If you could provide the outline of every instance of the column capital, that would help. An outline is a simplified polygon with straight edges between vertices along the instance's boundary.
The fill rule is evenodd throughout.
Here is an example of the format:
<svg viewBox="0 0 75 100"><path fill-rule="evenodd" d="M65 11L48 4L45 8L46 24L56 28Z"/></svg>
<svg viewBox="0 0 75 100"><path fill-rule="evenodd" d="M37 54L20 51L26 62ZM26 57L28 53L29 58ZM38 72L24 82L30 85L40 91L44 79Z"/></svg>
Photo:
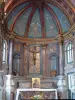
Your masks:
<svg viewBox="0 0 75 100"><path fill-rule="evenodd" d="M41 44L42 48L45 49L46 49L47 45L48 44Z"/></svg>
<svg viewBox="0 0 75 100"><path fill-rule="evenodd" d="M62 35L59 39L59 46L61 44L62 45L64 41L64 39Z"/></svg>

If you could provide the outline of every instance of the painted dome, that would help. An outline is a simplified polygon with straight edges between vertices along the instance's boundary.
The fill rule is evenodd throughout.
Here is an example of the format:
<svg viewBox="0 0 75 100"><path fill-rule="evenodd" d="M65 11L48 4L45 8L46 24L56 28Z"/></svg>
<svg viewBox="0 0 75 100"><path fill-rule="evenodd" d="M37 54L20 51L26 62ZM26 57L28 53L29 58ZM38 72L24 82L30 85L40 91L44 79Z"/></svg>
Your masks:
<svg viewBox="0 0 75 100"><path fill-rule="evenodd" d="M71 26L68 18L64 12L62 11L63 10L51 2L49 2L45 0L23 0L25 1L16 4L16 6L12 5L15 7L11 8L11 9L8 14L7 20L8 24L8 30L15 33L17 36L29 38L49 38L56 37L58 35L66 33L70 28L70 26Z"/></svg>

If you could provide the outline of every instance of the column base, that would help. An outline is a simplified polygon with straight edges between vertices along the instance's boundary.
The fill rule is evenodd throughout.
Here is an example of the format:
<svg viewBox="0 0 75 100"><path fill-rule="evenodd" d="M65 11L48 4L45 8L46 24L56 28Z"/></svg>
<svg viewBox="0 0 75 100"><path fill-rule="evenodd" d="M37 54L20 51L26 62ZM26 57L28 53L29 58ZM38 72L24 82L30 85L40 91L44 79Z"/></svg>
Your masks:
<svg viewBox="0 0 75 100"><path fill-rule="evenodd" d="M66 76L62 75L58 75L60 76L57 76L57 84L58 88L57 89L60 99L68 99L68 91L66 79Z"/></svg>
<svg viewBox="0 0 75 100"><path fill-rule="evenodd" d="M11 98L14 98L15 87L15 83L13 77L14 76L10 74L5 76L6 77L5 80L5 92L6 96L5 94L5 100L14 100Z"/></svg>

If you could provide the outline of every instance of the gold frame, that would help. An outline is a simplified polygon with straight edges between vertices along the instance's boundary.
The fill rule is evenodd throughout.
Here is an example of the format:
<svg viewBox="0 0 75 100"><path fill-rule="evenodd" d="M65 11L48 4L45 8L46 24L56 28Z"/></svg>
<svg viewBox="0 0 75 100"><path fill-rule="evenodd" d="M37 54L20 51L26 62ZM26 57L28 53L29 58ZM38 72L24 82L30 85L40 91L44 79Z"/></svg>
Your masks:
<svg viewBox="0 0 75 100"><path fill-rule="evenodd" d="M40 88L40 78L32 78L32 88Z"/></svg>

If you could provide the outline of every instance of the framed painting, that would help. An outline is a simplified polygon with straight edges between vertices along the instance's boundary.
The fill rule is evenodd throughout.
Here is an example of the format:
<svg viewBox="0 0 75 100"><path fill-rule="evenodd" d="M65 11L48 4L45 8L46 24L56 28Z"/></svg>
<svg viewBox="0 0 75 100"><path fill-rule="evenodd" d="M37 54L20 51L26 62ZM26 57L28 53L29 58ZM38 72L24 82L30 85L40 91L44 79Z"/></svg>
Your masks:
<svg viewBox="0 0 75 100"><path fill-rule="evenodd" d="M32 88L40 88L40 78L32 78Z"/></svg>

